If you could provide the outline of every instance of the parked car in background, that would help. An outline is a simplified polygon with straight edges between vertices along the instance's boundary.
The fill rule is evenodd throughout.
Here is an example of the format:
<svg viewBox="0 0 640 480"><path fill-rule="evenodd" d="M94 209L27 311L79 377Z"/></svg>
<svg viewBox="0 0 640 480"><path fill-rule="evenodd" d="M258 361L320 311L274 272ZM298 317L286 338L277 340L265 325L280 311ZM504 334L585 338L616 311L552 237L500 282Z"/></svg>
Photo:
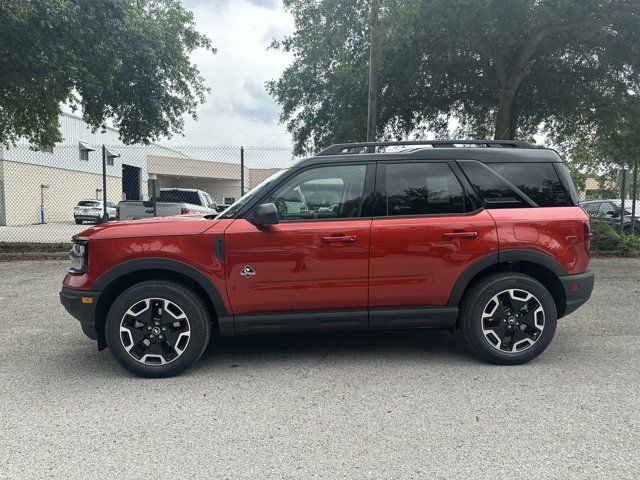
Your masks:
<svg viewBox="0 0 640 480"><path fill-rule="evenodd" d="M620 200L617 201L609 199L595 200L580 202L594 222L605 222L609 224L619 233L621 232L629 234L631 233L640 234L640 219L636 213L635 224L632 228L632 217L629 208L625 205L624 219L621 226L621 217L622 213L620 205Z"/></svg>
<svg viewBox="0 0 640 480"><path fill-rule="evenodd" d="M74 219L76 224L81 224L86 221L97 223L101 222L103 218L103 200L80 200L74 210ZM113 220L116 219L117 213L117 208L115 203L107 200L107 212L109 216L109 220Z"/></svg>
<svg viewBox="0 0 640 480"><path fill-rule="evenodd" d="M534 148L520 141L473 141L390 143L412 147L404 152L368 153L369 144L336 145L265 180L220 215L193 215L135 222L118 222L77 233L60 297L62 304L79 322L85 334L98 342L99 350L108 346L122 366L143 377L175 376L200 358L213 335L409 328L461 329L471 350L487 362L512 365L526 363L541 354L553 339L558 319L572 313L590 298L595 278L590 269L590 218L578 204L577 191L556 151ZM506 376L518 378L527 369ZM458 142L474 147L455 147Z"/></svg>
<svg viewBox="0 0 640 480"><path fill-rule="evenodd" d="M217 214L216 204L214 200L208 193L201 190L194 189L172 188L165 188L160 190L160 194L156 204L156 212L155 216L160 217L191 214ZM154 216L153 205L152 201L131 200L118 202L118 220L132 220L144 218L149 218Z"/></svg>

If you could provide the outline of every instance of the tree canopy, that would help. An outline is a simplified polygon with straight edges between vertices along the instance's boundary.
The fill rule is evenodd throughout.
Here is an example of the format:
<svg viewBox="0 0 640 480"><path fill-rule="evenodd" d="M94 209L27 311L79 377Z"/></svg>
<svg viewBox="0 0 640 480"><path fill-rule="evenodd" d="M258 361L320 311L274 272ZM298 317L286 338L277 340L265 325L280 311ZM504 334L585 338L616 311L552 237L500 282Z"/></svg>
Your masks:
<svg viewBox="0 0 640 480"><path fill-rule="evenodd" d="M640 2L635 0L406 0L376 0L380 5L378 36L378 138L399 138L429 129L445 137L451 117L460 121L459 134L477 137L503 139L526 138L542 130L554 136L574 137L611 118L621 95L634 94L640 84ZM302 153L337 142L362 140L366 133L368 48L370 41L370 0L284 0L285 7L294 15L295 31L290 37L274 42L272 46L294 53L294 60L280 78L269 83L266 87L283 108L281 118L293 135L297 152Z"/></svg>
<svg viewBox="0 0 640 480"><path fill-rule="evenodd" d="M62 102L81 108L84 120L95 129L102 128L109 118L119 130L124 143L147 142L182 131L184 125L183 114L189 114L195 118L197 105L203 102L207 91L202 77L189 58L189 53L198 48L214 50L206 37L196 31L192 13L184 9L178 0L38 0L24 1L0 0L0 139L0 145L10 145L23 136L36 146L48 147L62 140L58 122Z"/></svg>

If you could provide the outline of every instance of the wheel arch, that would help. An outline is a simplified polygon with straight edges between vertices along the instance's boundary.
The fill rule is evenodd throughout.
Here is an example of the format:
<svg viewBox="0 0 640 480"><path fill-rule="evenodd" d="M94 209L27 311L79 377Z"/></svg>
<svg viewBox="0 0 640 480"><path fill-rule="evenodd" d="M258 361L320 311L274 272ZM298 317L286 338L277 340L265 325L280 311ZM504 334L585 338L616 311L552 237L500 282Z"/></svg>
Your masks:
<svg viewBox="0 0 640 480"><path fill-rule="evenodd" d="M127 261L103 273L94 284L94 289L100 292L96 306L95 323L99 350L105 349L107 345L105 333L106 318L110 307L114 300L123 292L130 287L140 282L152 280L168 280L190 288L203 300L216 330L223 328L228 315L222 296L212 281L197 269L183 262L176 260L161 258L147 258Z"/></svg>
<svg viewBox="0 0 640 480"><path fill-rule="evenodd" d="M554 258L546 254L531 250L514 249L497 252L481 258L468 267L460 276L456 282L448 301L448 305L455 306L461 303L465 294L474 283L489 274L502 271L523 273L537 280L545 286L552 296L558 312L558 318L563 317L566 307L566 294L560 277L568 275L566 269Z"/></svg>

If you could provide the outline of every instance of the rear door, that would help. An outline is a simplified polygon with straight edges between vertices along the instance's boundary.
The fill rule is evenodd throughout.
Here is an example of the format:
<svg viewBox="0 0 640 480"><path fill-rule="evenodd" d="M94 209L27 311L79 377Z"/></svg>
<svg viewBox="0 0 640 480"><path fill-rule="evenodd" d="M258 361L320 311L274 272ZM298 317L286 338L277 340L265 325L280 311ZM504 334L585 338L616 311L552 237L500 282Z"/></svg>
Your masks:
<svg viewBox="0 0 640 480"><path fill-rule="evenodd" d="M391 326L410 326L414 320L421 324L432 306L446 306L456 280L471 263L480 257L498 250L495 222L470 194L468 185L454 161L405 161L379 163L376 187L377 199L371 234L371 246L369 302L372 327ZM393 310L402 307L413 307L414 314L394 314Z"/></svg>
<svg viewBox="0 0 640 480"><path fill-rule="evenodd" d="M367 327L368 271L371 212L364 199L369 196L373 187L375 164L354 164L315 166L296 173L277 188L261 203L275 203L279 212L281 223L259 229L248 219L238 219L225 231L225 269L228 295L235 317L236 333L276 330L315 330L325 328L360 328Z"/></svg>

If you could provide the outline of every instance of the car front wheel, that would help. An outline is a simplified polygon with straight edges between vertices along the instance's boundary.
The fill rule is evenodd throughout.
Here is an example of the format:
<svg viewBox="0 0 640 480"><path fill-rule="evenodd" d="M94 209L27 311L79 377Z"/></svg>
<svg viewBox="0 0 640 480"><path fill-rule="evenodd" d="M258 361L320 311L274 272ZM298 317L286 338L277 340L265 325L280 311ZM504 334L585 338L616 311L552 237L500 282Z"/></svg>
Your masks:
<svg viewBox="0 0 640 480"><path fill-rule="evenodd" d="M114 302L109 311L106 324L106 334L109 347L120 364L137 375L145 377L167 377L179 374L199 359L209 342L211 327L207 311L200 297L191 290L171 282L158 280L139 283L124 291Z"/></svg>
<svg viewBox="0 0 640 480"><path fill-rule="evenodd" d="M541 283L531 277L518 273L498 273L482 279L475 283L467 293L462 305L461 316L461 325L466 342L474 353L488 362L500 364L520 364L528 362L542 353L550 343L554 335L557 322L557 310L551 294Z"/></svg>

